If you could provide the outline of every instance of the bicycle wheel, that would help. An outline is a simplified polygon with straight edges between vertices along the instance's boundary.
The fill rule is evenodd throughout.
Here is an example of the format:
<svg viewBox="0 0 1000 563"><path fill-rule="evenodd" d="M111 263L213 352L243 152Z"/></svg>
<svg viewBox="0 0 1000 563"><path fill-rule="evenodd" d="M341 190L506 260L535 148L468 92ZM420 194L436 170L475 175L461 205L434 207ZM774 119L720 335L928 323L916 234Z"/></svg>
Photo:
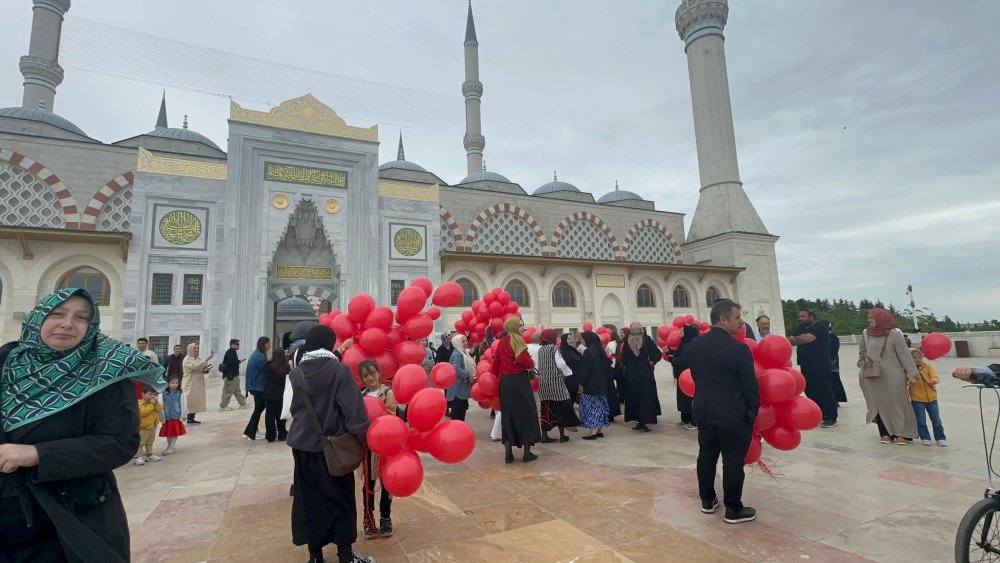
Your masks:
<svg viewBox="0 0 1000 563"><path fill-rule="evenodd" d="M1000 499L992 498L986 498L973 505L966 513L960 523L957 531L955 545L955 562L962 563L989 561L1000 562Z"/></svg>

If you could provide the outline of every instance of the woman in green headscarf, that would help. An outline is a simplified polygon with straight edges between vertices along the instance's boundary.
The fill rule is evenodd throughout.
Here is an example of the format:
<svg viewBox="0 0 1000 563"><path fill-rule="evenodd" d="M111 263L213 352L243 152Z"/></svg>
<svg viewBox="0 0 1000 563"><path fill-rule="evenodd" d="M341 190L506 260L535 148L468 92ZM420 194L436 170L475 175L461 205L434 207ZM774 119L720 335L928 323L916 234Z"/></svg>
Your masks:
<svg viewBox="0 0 1000 563"><path fill-rule="evenodd" d="M541 431L539 426L538 413L530 381L533 376L535 366L520 332L523 323L520 317L511 317L503 324L505 332L499 339L491 372L499 377L499 388L498 393L502 415L501 420L502 440L506 450L505 463L514 462L512 447L524 448L522 461L530 462L538 458L531 450L532 445L541 441Z"/></svg>
<svg viewBox="0 0 1000 563"><path fill-rule="evenodd" d="M128 525L113 470L131 460L139 444L138 409L132 378L163 391L162 368L138 352L100 333L98 310L91 295L82 289L64 289L45 296L24 320L20 340L0 347L0 488L0 561L128 561L130 557Z"/></svg>

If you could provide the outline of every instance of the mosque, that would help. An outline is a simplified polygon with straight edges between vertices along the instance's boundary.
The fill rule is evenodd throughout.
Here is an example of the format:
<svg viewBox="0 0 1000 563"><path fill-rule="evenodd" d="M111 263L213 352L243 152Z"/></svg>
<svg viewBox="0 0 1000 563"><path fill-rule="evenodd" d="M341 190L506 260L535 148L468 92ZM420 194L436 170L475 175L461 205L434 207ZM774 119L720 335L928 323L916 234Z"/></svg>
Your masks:
<svg viewBox="0 0 1000 563"><path fill-rule="evenodd" d="M104 331L127 342L144 335L157 353L165 354L171 344L197 342L220 351L232 337L253 343L259 335L278 336L297 320L342 307L354 293L369 292L381 303L391 303L411 279L425 275L437 283L454 280L465 288L467 305L492 287L504 287L520 305L527 323L574 329L587 321L619 325L635 320L653 328L682 313L705 319L714 300L731 297L742 303L745 317L771 313L775 331L783 331L774 235L770 234L744 191L739 176L722 32L729 16L727 0L683 0L674 20L688 58L701 186L696 210L686 234L684 214L656 209L654 203L618 187L598 198L559 178L529 189L484 166L485 137L480 118L485 85L479 80L478 39L470 5L464 39L465 75L461 87L465 100L467 177L451 183L406 158L400 135L397 160L378 164L379 129L351 125L309 93L263 112L231 101L227 150L187 126L170 127L164 96L153 129L109 144L92 138L55 110L55 94L64 74L58 62L63 18L72 0L35 0L29 53L19 60L25 88L21 105L0 110L0 338L17 339L21 322L41 296L59 287L84 286L98 298ZM461 314L458 308L445 312L436 329L446 331Z"/></svg>

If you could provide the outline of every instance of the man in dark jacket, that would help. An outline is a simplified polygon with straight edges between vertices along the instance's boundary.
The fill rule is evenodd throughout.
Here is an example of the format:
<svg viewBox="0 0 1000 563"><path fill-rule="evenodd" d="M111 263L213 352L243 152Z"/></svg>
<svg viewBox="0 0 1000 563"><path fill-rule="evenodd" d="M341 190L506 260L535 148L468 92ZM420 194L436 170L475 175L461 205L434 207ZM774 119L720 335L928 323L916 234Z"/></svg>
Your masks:
<svg viewBox="0 0 1000 563"><path fill-rule="evenodd" d="M168 379L175 376L182 379L183 377L183 362L185 355L183 347L179 344L175 344L173 348L173 353L165 357L162 364L166 371L164 377Z"/></svg>
<svg viewBox="0 0 1000 563"><path fill-rule="evenodd" d="M220 411L230 411L233 409L228 406L231 399L235 398L240 408L247 408L245 396L241 391L239 378L240 374L240 365L243 360L239 359L237 353L240 347L240 342L237 338L230 341L230 348L225 352L223 362L218 366L223 378L223 385L220 404Z"/></svg>
<svg viewBox="0 0 1000 563"><path fill-rule="evenodd" d="M693 402L693 416L698 427L699 453L697 461L697 472L703 513L714 513L719 504L714 485L718 460L721 452L723 463L723 499L726 509L724 522L733 524L752 521L756 516L755 509L743 505L741 499L744 480L744 460L750 444L753 426L760 404L758 383L755 375L752 356L748 347L731 336L743 330L740 305L729 299L717 301L712 308L710 316L712 327L709 332L691 341L684 351L696 387Z"/></svg>
<svg viewBox="0 0 1000 563"><path fill-rule="evenodd" d="M435 359L435 363L445 363L449 362L453 349L451 342L451 334L445 334L441 336L442 344L437 350Z"/></svg>

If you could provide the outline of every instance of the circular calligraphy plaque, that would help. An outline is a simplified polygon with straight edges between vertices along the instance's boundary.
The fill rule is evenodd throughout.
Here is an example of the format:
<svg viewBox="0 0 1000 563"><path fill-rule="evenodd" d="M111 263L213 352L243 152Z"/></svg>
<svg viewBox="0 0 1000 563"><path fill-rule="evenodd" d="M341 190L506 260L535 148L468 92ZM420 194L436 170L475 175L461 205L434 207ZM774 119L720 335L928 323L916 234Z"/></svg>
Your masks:
<svg viewBox="0 0 1000 563"><path fill-rule="evenodd" d="M421 250L423 245L423 241L419 232L412 228L406 227L397 231L393 238L393 243L395 248L401 255L409 257L416 256Z"/></svg>
<svg viewBox="0 0 1000 563"><path fill-rule="evenodd" d="M341 203L336 199L331 199L326 200L324 205L325 209L328 213L334 214L338 213L341 209Z"/></svg>
<svg viewBox="0 0 1000 563"><path fill-rule="evenodd" d="M176 245L186 245L191 243L198 239L202 232L202 224L199 218L191 212L184 210L175 210L164 215L159 222L158 228L161 235L167 242Z"/></svg>
<svg viewBox="0 0 1000 563"><path fill-rule="evenodd" d="M286 195L282 194L275 194L271 199L272 206L278 209L284 209L288 207L289 203L289 199Z"/></svg>

